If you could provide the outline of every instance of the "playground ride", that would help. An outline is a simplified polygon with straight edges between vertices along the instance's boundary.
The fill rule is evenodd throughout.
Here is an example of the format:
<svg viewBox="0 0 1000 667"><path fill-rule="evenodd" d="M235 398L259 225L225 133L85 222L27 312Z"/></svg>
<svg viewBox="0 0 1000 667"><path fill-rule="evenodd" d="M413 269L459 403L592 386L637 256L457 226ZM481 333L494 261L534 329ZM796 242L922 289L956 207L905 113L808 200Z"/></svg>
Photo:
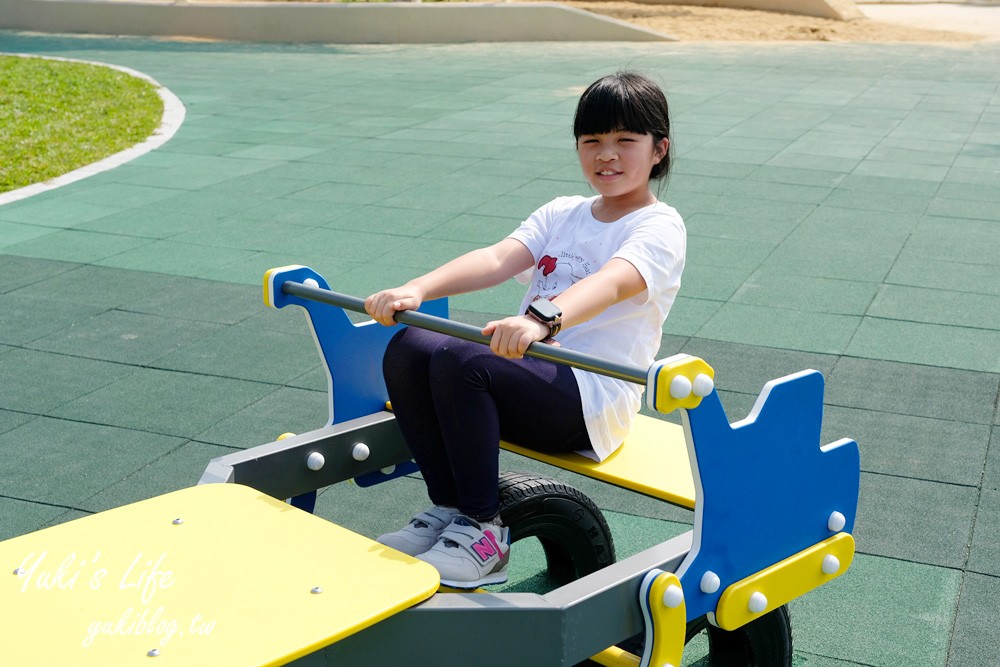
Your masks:
<svg viewBox="0 0 1000 667"><path fill-rule="evenodd" d="M820 447L824 379L817 371L805 371L767 382L748 418L730 425L714 388L714 370L701 359L680 354L638 370L549 345L532 344L529 354L645 385L647 406L659 412L681 411L682 426L641 415L627 442L601 464L575 453L548 456L502 442L504 449L694 510L694 529L616 563L612 535L598 508L581 492L564 483L539 476L504 473L501 479L501 513L514 541L534 536L542 543L549 575L562 584L547 594L440 590L437 572L429 565L310 514L318 489L353 478L361 487L385 482L415 471L385 398L380 356L395 328L351 321L344 309L363 312L363 301L331 292L324 278L305 266L269 270L264 279L264 301L273 308L302 307L328 370L331 417L323 428L211 460L198 485L0 543L0 558L13 574L0 577L0 620L14 641L0 644L0 664L159 665L447 664L439 642L447 642L447 653L477 664L572 665L589 660L604 665L680 665L686 640L706 629L712 665L791 665L791 631L785 603L843 574L852 563L860 465L857 444L848 438ZM399 322L486 343L477 328L448 321L444 300L396 316ZM486 637L503 644L500 651L482 651Z"/></svg>

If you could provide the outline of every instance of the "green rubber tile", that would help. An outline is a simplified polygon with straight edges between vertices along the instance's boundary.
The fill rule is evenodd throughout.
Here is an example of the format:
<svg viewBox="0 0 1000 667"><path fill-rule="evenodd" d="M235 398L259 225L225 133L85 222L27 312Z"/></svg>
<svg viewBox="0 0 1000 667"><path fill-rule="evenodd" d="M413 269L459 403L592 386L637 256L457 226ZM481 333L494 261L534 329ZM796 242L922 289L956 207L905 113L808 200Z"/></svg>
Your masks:
<svg viewBox="0 0 1000 667"><path fill-rule="evenodd" d="M256 197L267 198L276 198L289 195L309 187L310 184L299 179L287 178L265 172L241 176L212 185L204 189L205 192L215 194L229 194L236 197L241 197L250 191Z"/></svg>
<svg viewBox="0 0 1000 667"><path fill-rule="evenodd" d="M85 304L71 304L40 297L29 297L6 294L0 296L0 343L15 345L22 345L64 329L98 314L105 309Z"/></svg>
<svg viewBox="0 0 1000 667"><path fill-rule="evenodd" d="M321 183L296 192L288 197L294 199L324 202L329 205L346 204L356 204L361 205L382 203L392 206L391 201L397 190L387 185L370 185L339 183Z"/></svg>
<svg viewBox="0 0 1000 667"><path fill-rule="evenodd" d="M986 425L833 406L827 406L824 416L823 442L827 443L843 437L850 437L859 444L862 470L871 472L975 487L979 485L990 437L990 427ZM948 455L943 455L943 447Z"/></svg>
<svg viewBox="0 0 1000 667"><path fill-rule="evenodd" d="M862 357L990 372L1000 372L1000 360L994 352L1000 348L1000 331L880 319L866 317L845 351L848 355Z"/></svg>
<svg viewBox="0 0 1000 667"><path fill-rule="evenodd" d="M65 513L66 508L45 503L41 503L4 497L0 497L0 540L5 540L38 530L43 527L54 518Z"/></svg>
<svg viewBox="0 0 1000 667"><path fill-rule="evenodd" d="M756 269L774 249L776 244L748 239L730 239L711 236L705 236L689 233L687 243L687 253L685 264L728 267L740 269Z"/></svg>
<svg viewBox="0 0 1000 667"><path fill-rule="evenodd" d="M827 383L826 403L876 411L990 425L993 418L1000 379L994 374L877 360L844 357L839 359Z"/></svg>
<svg viewBox="0 0 1000 667"><path fill-rule="evenodd" d="M688 259L685 264L681 293L684 297L692 299L702 299L716 301L726 301L743 286L753 272L754 266L736 267L725 266L720 263L699 262ZM707 245L713 245L710 241ZM713 258L712 262L718 262Z"/></svg>
<svg viewBox="0 0 1000 667"><path fill-rule="evenodd" d="M204 338L220 328L217 324L204 322L186 321L116 310L109 310L70 327L31 342L29 347L38 350L137 365L148 365L161 357Z"/></svg>
<svg viewBox="0 0 1000 667"><path fill-rule="evenodd" d="M730 302L722 305L695 334L699 337L755 345L829 354L841 354L846 349L858 327L860 317L821 313L809 313L781 308L739 304Z"/></svg>
<svg viewBox="0 0 1000 667"><path fill-rule="evenodd" d="M77 229L96 232L148 239L166 239L183 232L199 228L205 225L214 224L217 217L210 214L178 213L169 209L144 208L132 209L99 218L77 226Z"/></svg>
<svg viewBox="0 0 1000 667"><path fill-rule="evenodd" d="M352 231L361 229L384 232L389 234L418 237L432 234L440 227L456 217L454 213L438 211L371 205L350 209L342 214L323 221L320 226L330 229ZM465 237L459 237L451 240L470 240Z"/></svg>
<svg viewBox="0 0 1000 667"><path fill-rule="evenodd" d="M696 298L689 298L679 295L675 300L663 328L664 333L676 336L694 336L725 304L721 301Z"/></svg>
<svg viewBox="0 0 1000 667"><path fill-rule="evenodd" d="M926 217L914 231L906 247L906 252L910 252L917 256L961 263L983 264L1000 265L1000 248L994 241L996 223L991 221L935 217Z"/></svg>
<svg viewBox="0 0 1000 667"><path fill-rule="evenodd" d="M52 411L52 416L175 436L189 439L258 400L272 391L274 386L246 381L153 369L142 368L124 378Z"/></svg>
<svg viewBox="0 0 1000 667"><path fill-rule="evenodd" d="M372 263L391 262L393 257L402 257L413 239L400 235L356 230L352 231L323 228L314 228L300 231L296 234L274 239L272 251L291 254L293 256L303 255L328 257L328 264L340 261L351 262L368 262Z"/></svg>
<svg viewBox="0 0 1000 667"><path fill-rule="evenodd" d="M301 375L315 366L316 358L315 344L311 335L305 330L289 333L282 333L246 325L232 325L211 332L197 340L174 350L152 362L153 367L171 370L274 383L285 383Z"/></svg>
<svg viewBox="0 0 1000 667"><path fill-rule="evenodd" d="M813 155L800 152L792 152L785 150L766 162L766 166L770 166L794 169L805 169L826 172L830 171L847 174L852 173L860 163L860 158L854 157L836 157L826 156L821 159Z"/></svg>
<svg viewBox="0 0 1000 667"><path fill-rule="evenodd" d="M966 569L970 571L1000 577L1000 554L997 550L997 545L1000 541L1000 491L983 486L979 501L968 562Z"/></svg>
<svg viewBox="0 0 1000 667"><path fill-rule="evenodd" d="M36 258L91 263L139 248L149 243L147 239L136 238L74 229L57 231L51 234L8 246L4 249L7 253Z"/></svg>
<svg viewBox="0 0 1000 667"><path fill-rule="evenodd" d="M330 225L352 214L363 207L359 204L338 204L332 207L329 202L300 200L285 198L275 198L238 212L234 215L239 219L250 221L262 221L307 227L316 227ZM289 229L287 233L295 233L295 229ZM344 225L351 225L347 221Z"/></svg>
<svg viewBox="0 0 1000 667"><path fill-rule="evenodd" d="M183 444L183 440L174 437L90 423L72 422L40 417L0 436L0 477L5 480L5 493L26 500L66 505L75 505Z"/></svg>
<svg viewBox="0 0 1000 667"><path fill-rule="evenodd" d="M287 387L275 389L251 404L214 424L196 435L196 440L232 448L246 449L274 441L285 432L302 433L321 428L329 422L329 400L324 381L323 392Z"/></svg>
<svg viewBox="0 0 1000 667"><path fill-rule="evenodd" d="M975 202L989 202L1000 203L1000 189L982 186L982 184L947 180L941 183L937 191L935 201L945 200L949 203L974 201ZM955 216L951 214L946 214L955 217L972 217L970 216ZM997 218L995 213L991 219Z"/></svg>
<svg viewBox="0 0 1000 667"><path fill-rule="evenodd" d="M908 194L898 194L882 192L871 192L856 190L840 189L834 191L822 202L824 206L830 206L871 211L901 213L922 214L927 210L932 198L928 195L923 196Z"/></svg>
<svg viewBox="0 0 1000 667"><path fill-rule="evenodd" d="M1000 330L1000 295L996 296L959 291L891 285L883 285L867 313L872 317L994 330Z"/></svg>
<svg viewBox="0 0 1000 667"><path fill-rule="evenodd" d="M104 183L102 178L97 184L93 184L86 189L72 195L70 199L87 204L104 205L111 203L123 208L129 208L152 204L177 195L178 191L174 189L117 183Z"/></svg>
<svg viewBox="0 0 1000 667"><path fill-rule="evenodd" d="M984 201L960 199L948 199L936 196L930 203L927 214L946 217L978 219L996 222L1000 219L1000 212L998 212L998 203L994 201Z"/></svg>
<svg viewBox="0 0 1000 667"><path fill-rule="evenodd" d="M966 291L1000 297L1000 264L973 264L954 261L945 261L917 255L904 249L886 279L887 283L961 292Z"/></svg>
<svg viewBox="0 0 1000 667"><path fill-rule="evenodd" d="M33 415L23 412L16 412L0 409L0 434L10 431L33 419Z"/></svg>
<svg viewBox="0 0 1000 667"><path fill-rule="evenodd" d="M0 222L0 250L9 246L32 240L53 233L51 228L27 224L7 222Z"/></svg>
<svg viewBox="0 0 1000 667"><path fill-rule="evenodd" d="M953 570L858 553L848 573L789 604L796 649L811 654L846 660L856 664L884 667L911 667L915 665L944 665L947 655L950 631L961 583L961 573Z"/></svg>
<svg viewBox="0 0 1000 667"><path fill-rule="evenodd" d="M4 279L0 285L0 294L14 291L79 267L78 263L65 262L23 257L14 255L0 254L0 271L4 275Z"/></svg>
<svg viewBox="0 0 1000 667"><path fill-rule="evenodd" d="M269 144L265 143L249 146L243 145L239 148L230 152L223 153L226 157L273 160L297 160L324 151L324 148L313 148L302 146L292 146L280 144Z"/></svg>
<svg viewBox="0 0 1000 667"><path fill-rule="evenodd" d="M425 238L455 241L467 241L483 246L489 245L500 241L518 227L519 220L506 217L466 214L460 214L438 225L424 234ZM400 220L400 224L409 224L410 213L415 217L421 212L413 211L404 215L405 222Z"/></svg>
<svg viewBox="0 0 1000 667"><path fill-rule="evenodd" d="M731 297L733 302L762 306L779 307L811 312L847 315L864 315L875 296L878 288L875 283L815 277L790 275L774 271L763 270L753 273Z"/></svg>
<svg viewBox="0 0 1000 667"><path fill-rule="evenodd" d="M465 241L430 238L416 238L406 242L405 248L386 253L378 261L391 262L395 265L412 269L415 276L422 273L433 270L449 259L454 258L482 247L481 244Z"/></svg>
<svg viewBox="0 0 1000 667"><path fill-rule="evenodd" d="M995 491L1000 490L1000 429L994 428L987 457L982 486L983 490L988 490ZM994 424L1000 423L1000 415L998 415Z"/></svg>
<svg viewBox="0 0 1000 667"><path fill-rule="evenodd" d="M364 488L348 481L330 486L318 495L315 514L372 539L383 533L399 530L414 514L427 508L430 504L423 481L417 476L399 478L383 484Z"/></svg>
<svg viewBox="0 0 1000 667"><path fill-rule="evenodd" d="M909 163L919 165L950 166L956 157L953 153L895 147L880 145L873 148L868 155L869 160L884 161L896 163Z"/></svg>
<svg viewBox="0 0 1000 667"><path fill-rule="evenodd" d="M943 567L962 568L965 564L979 494L977 488L863 472L861 476L861 486L855 534L859 552L898 558Z"/></svg>
<svg viewBox="0 0 1000 667"><path fill-rule="evenodd" d="M0 407L31 414L44 414L60 406L119 379L133 371L126 365L20 348L0 356L0 372L6 381L0 387Z"/></svg>
<svg viewBox="0 0 1000 667"><path fill-rule="evenodd" d="M687 230L690 235L718 237L730 239L744 239L752 241L775 245L785 238L798 224L798 220L771 220L755 219L751 220L738 216L733 216L704 213L694 213L688 216L682 212ZM687 266L686 271L694 267Z"/></svg>
<svg viewBox="0 0 1000 667"><path fill-rule="evenodd" d="M715 384L718 389L745 393L754 396L758 395L766 383L774 379L809 369L817 370L828 377L833 368L836 357L806 352L757 346L698 338L692 338L678 351L700 357L709 363L715 371Z"/></svg>
<svg viewBox="0 0 1000 667"><path fill-rule="evenodd" d="M94 263L104 266L139 271L144 271L192 277L202 277L212 266L226 266L236 264L247 260L254 256L254 251L239 249L205 246L157 239L133 250L110 256Z"/></svg>
<svg viewBox="0 0 1000 667"><path fill-rule="evenodd" d="M71 303L91 305L104 308L114 308L133 301L146 295L155 294L167 289L176 282L176 278L159 274L126 271L96 266L80 266L17 290L14 294L25 297L38 297Z"/></svg>
<svg viewBox="0 0 1000 667"><path fill-rule="evenodd" d="M114 483L78 504L79 508L91 512L99 512L144 500L196 485L209 462L213 458L227 454L232 450L214 445L196 442L188 442L140 468L123 479Z"/></svg>
<svg viewBox="0 0 1000 667"><path fill-rule="evenodd" d="M265 309L259 287L254 287L157 274L145 274L137 272L127 272L128 280L141 282L146 275L163 282L162 289L149 289L121 303L122 310L184 320L191 320L229 325L244 321Z"/></svg>
<svg viewBox="0 0 1000 667"><path fill-rule="evenodd" d="M102 204L94 204L78 201L67 195L59 196L48 193L8 204L0 207L0 221L25 223L50 228L70 228L95 219L121 211L124 207L111 205L109 201Z"/></svg>
<svg viewBox="0 0 1000 667"><path fill-rule="evenodd" d="M762 165L745 176L750 181L762 181L768 183L776 183L818 187L827 191L840 185L846 179L845 174L836 171L804 170L768 165Z"/></svg>
<svg viewBox="0 0 1000 667"><path fill-rule="evenodd" d="M985 665L992 664L1000 652L1000 637L996 631L996 616L997 600L1000 596L1000 578L971 573L966 573L963 578L961 596L955 621L952 642L947 664L950 667L963 667L967 665Z"/></svg>

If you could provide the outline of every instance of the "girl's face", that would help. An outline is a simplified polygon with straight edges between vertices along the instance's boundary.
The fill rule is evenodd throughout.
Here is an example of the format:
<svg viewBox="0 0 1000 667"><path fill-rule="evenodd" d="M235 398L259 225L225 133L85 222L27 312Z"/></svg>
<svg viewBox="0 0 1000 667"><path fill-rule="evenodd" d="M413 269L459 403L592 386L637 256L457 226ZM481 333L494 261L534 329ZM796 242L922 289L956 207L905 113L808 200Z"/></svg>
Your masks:
<svg viewBox="0 0 1000 667"><path fill-rule="evenodd" d="M591 187L606 199L627 199L631 197L649 198L649 178L652 168L667 155L668 139L654 142L652 135L623 131L614 131L610 133L582 135L577 140L578 155L583 172Z"/></svg>

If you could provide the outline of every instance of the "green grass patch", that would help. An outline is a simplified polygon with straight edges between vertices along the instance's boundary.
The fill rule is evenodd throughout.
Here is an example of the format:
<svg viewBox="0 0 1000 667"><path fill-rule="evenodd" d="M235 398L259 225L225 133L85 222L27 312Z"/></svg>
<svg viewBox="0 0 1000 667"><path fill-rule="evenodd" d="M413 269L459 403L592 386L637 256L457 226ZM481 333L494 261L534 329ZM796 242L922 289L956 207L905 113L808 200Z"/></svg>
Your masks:
<svg viewBox="0 0 1000 667"><path fill-rule="evenodd" d="M151 82L102 66L34 58L0 56L0 193L50 179L123 150L146 139L160 124L164 106Z"/></svg>

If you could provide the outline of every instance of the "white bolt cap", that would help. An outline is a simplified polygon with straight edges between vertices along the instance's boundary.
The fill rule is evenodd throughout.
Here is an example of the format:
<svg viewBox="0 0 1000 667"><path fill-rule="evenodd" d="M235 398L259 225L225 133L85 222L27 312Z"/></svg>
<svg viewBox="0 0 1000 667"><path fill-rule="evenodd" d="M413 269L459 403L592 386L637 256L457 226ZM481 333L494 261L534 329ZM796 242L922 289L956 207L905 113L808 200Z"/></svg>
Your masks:
<svg viewBox="0 0 1000 667"><path fill-rule="evenodd" d="M712 378L705 374L700 374L695 377L693 384L693 393L697 396L704 397L710 394L714 388L714 382Z"/></svg>
<svg viewBox="0 0 1000 667"><path fill-rule="evenodd" d="M304 285L315 288L318 288L319 286L318 282L314 279L312 278L308 278L303 281Z"/></svg>
<svg viewBox="0 0 1000 667"><path fill-rule="evenodd" d="M703 593L712 594L718 591L721 585L721 581L717 574L711 571L706 571L700 581L700 588Z"/></svg>
<svg viewBox="0 0 1000 667"><path fill-rule="evenodd" d="M751 596L749 601L748 608L752 613L761 613L767 608L768 604L766 596L759 592L754 592Z"/></svg>
<svg viewBox="0 0 1000 667"><path fill-rule="evenodd" d="M672 584L665 590L663 597L663 604L669 608L677 608L684 600L683 590L676 585Z"/></svg>
<svg viewBox="0 0 1000 667"><path fill-rule="evenodd" d="M391 465L380 469L380 472L386 475L390 475L394 473L396 468L396 466L395 465Z"/></svg>
<svg viewBox="0 0 1000 667"><path fill-rule="evenodd" d="M310 470L317 471L321 469L325 464L325 457L321 453L313 451L307 456L307 466Z"/></svg>
<svg viewBox="0 0 1000 667"><path fill-rule="evenodd" d="M359 442L352 448L352 457L357 461L364 461L370 456L370 448L365 443Z"/></svg>
<svg viewBox="0 0 1000 667"><path fill-rule="evenodd" d="M692 382L686 377L679 375L671 379L670 388L670 393L671 397L677 400L687 398L692 393Z"/></svg>
<svg viewBox="0 0 1000 667"><path fill-rule="evenodd" d="M846 526L846 517L838 511L833 511L829 517L828 522L828 529L832 532L839 532Z"/></svg>
<svg viewBox="0 0 1000 667"><path fill-rule="evenodd" d="M822 570L824 574L829 575L836 574L840 569L840 562L838 558L831 554L827 554L822 561Z"/></svg>

